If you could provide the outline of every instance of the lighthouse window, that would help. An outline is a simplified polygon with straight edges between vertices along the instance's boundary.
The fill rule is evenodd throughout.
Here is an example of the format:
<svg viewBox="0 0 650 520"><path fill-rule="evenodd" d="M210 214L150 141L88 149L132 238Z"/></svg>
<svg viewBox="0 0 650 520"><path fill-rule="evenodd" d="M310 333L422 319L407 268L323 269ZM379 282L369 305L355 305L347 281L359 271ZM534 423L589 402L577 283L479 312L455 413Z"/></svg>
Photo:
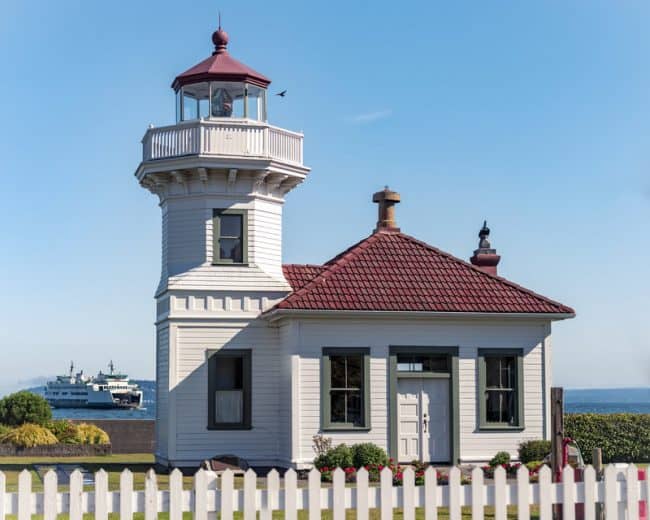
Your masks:
<svg viewBox="0 0 650 520"><path fill-rule="evenodd" d="M232 263L241 264L247 262L247 250L246 231L247 225L246 212L239 210L214 210L213 219L213 263Z"/></svg>
<svg viewBox="0 0 650 520"><path fill-rule="evenodd" d="M251 350L232 350L222 350L212 353L208 360L208 429L249 429L251 425Z"/></svg>

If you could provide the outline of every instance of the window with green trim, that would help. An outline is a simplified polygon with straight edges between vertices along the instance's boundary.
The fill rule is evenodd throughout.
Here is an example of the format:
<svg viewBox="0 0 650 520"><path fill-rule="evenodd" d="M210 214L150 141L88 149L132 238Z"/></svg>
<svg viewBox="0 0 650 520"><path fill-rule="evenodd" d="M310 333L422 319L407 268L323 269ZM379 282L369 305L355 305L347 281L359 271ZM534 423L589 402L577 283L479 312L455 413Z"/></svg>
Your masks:
<svg viewBox="0 0 650 520"><path fill-rule="evenodd" d="M252 392L251 361L251 350L238 349L220 350L209 355L208 362L208 428L220 430L249 429L251 425L251 396Z"/></svg>
<svg viewBox="0 0 650 520"><path fill-rule="evenodd" d="M247 216L246 211L242 210L220 209L215 209L213 213L213 263L226 263L241 264L247 262Z"/></svg>
<svg viewBox="0 0 650 520"><path fill-rule="evenodd" d="M328 348L323 350L322 391L322 421L324 429L348 429L369 428L370 424L369 415L369 349Z"/></svg>
<svg viewBox="0 0 650 520"><path fill-rule="evenodd" d="M480 428L519 428L523 427L523 350L479 350L479 388L480 410Z"/></svg>

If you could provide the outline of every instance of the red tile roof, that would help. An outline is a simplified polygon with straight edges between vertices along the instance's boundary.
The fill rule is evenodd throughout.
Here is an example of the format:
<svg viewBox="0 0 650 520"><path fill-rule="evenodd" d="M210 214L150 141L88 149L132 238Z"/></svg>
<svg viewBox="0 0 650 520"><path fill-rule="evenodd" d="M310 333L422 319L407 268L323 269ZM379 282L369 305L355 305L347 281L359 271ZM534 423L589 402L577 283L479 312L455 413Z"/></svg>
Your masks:
<svg viewBox="0 0 650 520"><path fill-rule="evenodd" d="M573 309L528 290L501 277L491 275L464 261L407 235L397 232L380 231L354 245L323 265L284 265L284 274L294 292L275 306L275 309L376 311L407 311L440 312L564 314L574 315Z"/></svg>

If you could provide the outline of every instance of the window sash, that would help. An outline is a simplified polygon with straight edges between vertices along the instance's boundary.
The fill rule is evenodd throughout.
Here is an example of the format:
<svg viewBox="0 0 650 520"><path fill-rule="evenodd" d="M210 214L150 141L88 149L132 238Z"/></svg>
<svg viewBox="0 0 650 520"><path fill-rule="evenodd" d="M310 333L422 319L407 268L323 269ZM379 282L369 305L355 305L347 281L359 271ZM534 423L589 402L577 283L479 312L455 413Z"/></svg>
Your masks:
<svg viewBox="0 0 650 520"><path fill-rule="evenodd" d="M214 209L212 222L213 224L213 242L212 253L213 255L212 264L233 264L240 265L248 263L247 247L248 225L247 210L223 209ZM221 234L221 215L236 215L241 216L241 230L239 236L225 235ZM225 257L221 257L221 240L239 240L241 249L241 261L236 261L231 258Z"/></svg>
<svg viewBox="0 0 650 520"><path fill-rule="evenodd" d="M252 408L252 351L248 349L239 349L208 351L208 429L215 430L243 430L252 428L251 412ZM231 358L237 358L242 360L241 364L231 365L241 369L241 388L224 388L217 380L217 366L220 360L225 360Z"/></svg>
<svg viewBox="0 0 650 520"><path fill-rule="evenodd" d="M370 430L369 368L370 349L366 348L324 348L323 352L321 376L321 425L323 430ZM352 357L354 356L360 357L360 366L361 374L359 386L349 384L347 369L345 376L345 386L332 387L332 357ZM343 394L345 410L342 420L333 420L333 393ZM359 421L351 421L352 417L348 412L349 401L355 398L355 393L360 401L359 406ZM346 358L346 368L348 363Z"/></svg>
<svg viewBox="0 0 650 520"><path fill-rule="evenodd" d="M479 425L479 429L524 429L524 390L523 367L523 349L479 349L478 368ZM491 383L488 387L488 363L499 362L496 378L492 377ZM499 396L499 402L496 408L497 421L494 417L495 412L494 401L488 401L495 396ZM509 398L503 399L509 394ZM490 375L494 376L494 372Z"/></svg>

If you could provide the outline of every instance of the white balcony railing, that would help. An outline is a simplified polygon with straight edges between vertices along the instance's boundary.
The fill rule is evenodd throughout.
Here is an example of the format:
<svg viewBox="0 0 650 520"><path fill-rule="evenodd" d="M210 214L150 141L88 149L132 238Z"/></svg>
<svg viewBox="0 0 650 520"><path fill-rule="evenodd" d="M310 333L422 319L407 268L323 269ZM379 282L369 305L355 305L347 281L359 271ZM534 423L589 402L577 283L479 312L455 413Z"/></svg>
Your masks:
<svg viewBox="0 0 650 520"><path fill-rule="evenodd" d="M147 161L193 155L216 156L232 156L271 159L302 165L303 159L303 135L261 123L227 120L198 120L170 126L149 129L143 139L143 160Z"/></svg>

